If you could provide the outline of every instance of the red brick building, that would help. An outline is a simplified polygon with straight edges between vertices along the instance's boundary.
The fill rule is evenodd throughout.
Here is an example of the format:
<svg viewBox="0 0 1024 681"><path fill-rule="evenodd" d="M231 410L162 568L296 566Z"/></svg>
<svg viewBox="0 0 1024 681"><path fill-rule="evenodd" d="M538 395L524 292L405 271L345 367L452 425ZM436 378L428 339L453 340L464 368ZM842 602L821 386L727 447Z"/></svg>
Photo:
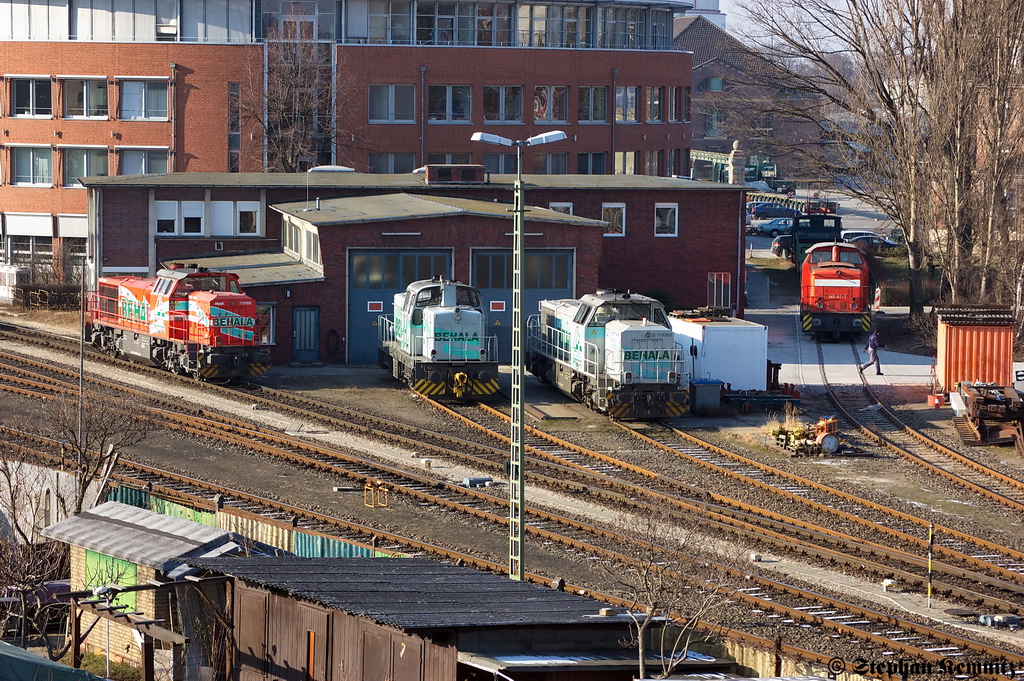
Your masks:
<svg viewBox="0 0 1024 681"><path fill-rule="evenodd" d="M429 166L426 173L384 175L352 173L254 174L202 173L86 178L90 211L90 251L97 258L102 274L153 274L165 263L179 261L237 272L243 286L272 318L272 362L376 362L377 316L391 313L393 296L410 282L444 274L480 288L501 347L511 333L512 176L487 175L480 167L455 168L475 179L455 182L438 180L445 167ZM637 175L531 175L525 177L527 205L525 280L527 311L535 310L539 299L579 297L600 287L657 295L677 308L717 305L743 312L743 187Z"/></svg>
<svg viewBox="0 0 1024 681"><path fill-rule="evenodd" d="M569 139L525 156L525 173L644 174L663 176L689 173L688 103L692 57L672 46L672 14L690 6L687 0L652 3L642 0L571 4L461 3L349 0L281 3L277 0L154 0L139 3L45 0L30 2L0 1L0 264L31 266L38 280L72 281L85 244L86 200L77 177L178 172L261 172L267 169L277 122L308 115L263 102L274 45L315 44L328 69L326 109L314 112L322 127L319 151L299 158L299 165L342 164L361 172L406 173L429 163L478 163L495 173L514 173L515 155L469 142L476 129L519 140L552 129L565 130Z"/></svg>

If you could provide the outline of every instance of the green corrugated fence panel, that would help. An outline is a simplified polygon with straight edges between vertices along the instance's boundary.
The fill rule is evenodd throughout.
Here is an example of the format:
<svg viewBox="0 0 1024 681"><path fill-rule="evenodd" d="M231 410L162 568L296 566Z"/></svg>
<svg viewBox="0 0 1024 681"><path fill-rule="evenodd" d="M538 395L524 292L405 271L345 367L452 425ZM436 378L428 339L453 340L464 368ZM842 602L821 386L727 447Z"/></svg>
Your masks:
<svg viewBox="0 0 1024 681"><path fill-rule="evenodd" d="M296 531L293 538L294 542L293 550L296 555L302 557L370 557L374 555L373 549L355 545L339 540L319 535L308 534L301 531Z"/></svg>
<svg viewBox="0 0 1024 681"><path fill-rule="evenodd" d="M147 491L121 485L119 485L111 489L108 497L108 501L114 501L139 508L148 509L150 496Z"/></svg>
<svg viewBox="0 0 1024 681"><path fill-rule="evenodd" d="M212 512L208 512L197 509L174 502L162 499L154 496L150 500L150 510L167 516L189 520L211 527L216 527L216 514Z"/></svg>

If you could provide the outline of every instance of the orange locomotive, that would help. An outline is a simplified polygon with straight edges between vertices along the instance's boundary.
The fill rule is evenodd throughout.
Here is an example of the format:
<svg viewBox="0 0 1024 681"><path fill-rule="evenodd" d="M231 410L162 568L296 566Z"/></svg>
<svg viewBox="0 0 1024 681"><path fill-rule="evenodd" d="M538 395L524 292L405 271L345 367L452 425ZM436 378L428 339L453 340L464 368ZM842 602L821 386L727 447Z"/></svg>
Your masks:
<svg viewBox="0 0 1024 681"><path fill-rule="evenodd" d="M807 250L801 269L801 290L800 297L802 330L817 339L828 338L837 340L843 338L858 338L862 332L870 329L871 273L863 252L854 245L847 243L822 242L812 245Z"/></svg>
<svg viewBox="0 0 1024 681"><path fill-rule="evenodd" d="M269 355L265 341L266 319L258 316L255 300L241 292L236 274L210 271L196 266L172 265L159 271L155 279L134 277L104 277L99 279L97 291L91 294L88 306L89 318L85 328L86 338L94 345L114 355L123 355L177 373L189 375L199 379L228 378L261 374L269 368Z"/></svg>

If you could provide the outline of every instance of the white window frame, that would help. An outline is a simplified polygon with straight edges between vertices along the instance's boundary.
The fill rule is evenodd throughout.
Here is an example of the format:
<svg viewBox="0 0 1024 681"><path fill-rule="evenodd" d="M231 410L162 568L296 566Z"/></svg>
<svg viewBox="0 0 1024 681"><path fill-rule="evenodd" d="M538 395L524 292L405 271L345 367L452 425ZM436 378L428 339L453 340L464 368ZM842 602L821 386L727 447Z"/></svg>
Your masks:
<svg viewBox="0 0 1024 681"><path fill-rule="evenodd" d="M169 120L169 91L167 79L157 78L140 79L134 78L119 78L120 86L120 107L119 116L120 120L140 120L163 121ZM125 111L125 104L129 101L124 88L136 85L142 87L142 104L141 115L126 116ZM162 85L164 90L164 114L160 116L149 115L150 103L150 85Z"/></svg>
<svg viewBox="0 0 1024 681"><path fill-rule="evenodd" d="M534 91L534 117L533 119L535 123L568 123L569 99L569 86L535 86ZM553 110L557 91L561 91L562 109L562 116L555 118ZM539 96L545 97L547 102L546 112L542 117L539 113L536 106Z"/></svg>
<svg viewBox="0 0 1024 681"><path fill-rule="evenodd" d="M102 152L106 159L106 167L105 172L98 174L101 176L109 176L109 151L108 147L98 146L74 145L76 146L60 146L58 147L63 157L63 172L62 183L64 187L75 188L84 188L76 179L69 182L68 172L69 170L68 154L72 152ZM93 163L91 154L85 153L85 176L91 176L95 174L92 167Z"/></svg>
<svg viewBox="0 0 1024 681"><path fill-rule="evenodd" d="M616 86L614 105L614 120L618 123L639 123L638 103L639 91L639 86Z"/></svg>
<svg viewBox="0 0 1024 681"><path fill-rule="evenodd" d="M523 92L524 88L520 85L484 85L484 124L514 123L519 124L523 122L524 95ZM486 109L487 90L498 88L499 108L497 113L498 118L489 118ZM519 94L519 111L515 112L518 117L511 117L506 107L509 90L518 90Z"/></svg>
<svg viewBox="0 0 1024 681"><path fill-rule="evenodd" d="M472 122L472 85L428 85L427 121L431 123L443 123L468 124ZM454 88L465 88L469 98L469 106L460 114L455 114L453 106L455 101ZM445 107L444 114L439 116L435 113L431 113L431 94L437 92L443 88L445 95Z"/></svg>
<svg viewBox="0 0 1024 681"><path fill-rule="evenodd" d="M579 86L577 101L578 103L577 115L579 124L587 124L608 123L608 103L607 86ZM603 118L596 118L594 113L595 91L599 89L602 90L603 108ZM585 96L586 118L580 108L580 99Z"/></svg>
<svg viewBox="0 0 1024 681"><path fill-rule="evenodd" d="M262 231L261 226L260 201L210 201L210 220L209 235L214 238L230 238L234 237L249 238L255 238L261 236ZM243 213L254 213L254 231L248 232L241 232L242 222L241 217Z"/></svg>
<svg viewBox="0 0 1024 681"><path fill-rule="evenodd" d="M53 175L54 167L52 147L40 145L7 145L10 150L11 185L27 187L54 187L54 180ZM25 153L31 153L30 163L32 167L31 180L27 182L18 180L16 157ZM49 154L49 182L38 182L35 168L37 161L37 153L43 151Z"/></svg>
<svg viewBox="0 0 1024 681"><path fill-rule="evenodd" d="M201 237L206 236L208 229L206 222L206 205L204 201L184 201L180 202L181 208L180 235L184 237ZM199 219L199 227L198 231L190 231L188 221Z"/></svg>
<svg viewBox="0 0 1024 681"><path fill-rule="evenodd" d="M53 118L54 113L53 104L53 99L52 82L49 76L7 76L10 97L9 104L9 116L21 118L35 118L48 119ZM30 81L29 105L30 113L17 113L15 103L15 85L17 81ZM41 82L50 90L50 112L44 114L36 113L36 92Z"/></svg>
<svg viewBox="0 0 1024 681"><path fill-rule="evenodd" d="M256 305L258 313L267 315L267 336L266 345L276 345L276 332L277 302L263 302L257 301ZM260 313L260 310L265 308L266 312Z"/></svg>
<svg viewBox="0 0 1024 681"><path fill-rule="evenodd" d="M708 272L708 306L713 307L731 308L731 273L727 272Z"/></svg>
<svg viewBox="0 0 1024 681"><path fill-rule="evenodd" d="M646 89L646 121L649 123L661 123L666 121L665 100L665 92L666 88L663 86L648 86ZM657 111L653 112L654 104L654 94L658 93Z"/></svg>
<svg viewBox="0 0 1024 681"><path fill-rule="evenodd" d="M175 201L154 201L154 217L153 228L155 236L159 237L166 236L177 236L180 231L180 209L179 202ZM172 230L160 232L160 221L172 221Z"/></svg>
<svg viewBox="0 0 1024 681"><path fill-rule="evenodd" d="M130 174L125 171L125 156L126 152L141 152L143 163L143 174L155 174L151 169L152 162L151 154L156 153L163 153L165 156L165 161L166 169L159 173L170 172L170 156L168 147L114 147L118 154L118 164L121 175Z"/></svg>
<svg viewBox="0 0 1024 681"><path fill-rule="evenodd" d="M69 119L109 120L110 116L110 87L106 78L97 76L58 76L61 83L63 106L63 117ZM90 109L94 108L90 95L91 90L87 84L94 82L103 82L106 98L106 113L90 113ZM69 83L81 83L83 90L83 114L72 114L67 111L70 101L67 88Z"/></svg>
<svg viewBox="0 0 1024 681"><path fill-rule="evenodd" d="M613 174L620 175L631 175L636 174L637 170L639 152L635 151L615 151L613 157Z"/></svg>
<svg viewBox="0 0 1024 681"><path fill-rule="evenodd" d="M655 237L678 237L678 203L655 203ZM667 222L672 232L658 232L661 228L663 221L660 211L671 210L670 218Z"/></svg>
<svg viewBox="0 0 1024 681"><path fill-rule="evenodd" d="M368 91L368 119L370 123L379 124L414 124L416 121L416 102L415 85L407 84L370 84ZM413 104L412 111L408 118L397 118L395 103L395 95L397 87L412 88L412 100ZM387 88L388 98L388 118L373 118L372 104L374 88Z"/></svg>
<svg viewBox="0 0 1024 681"><path fill-rule="evenodd" d="M608 210L619 209L621 212L621 231L617 232L611 231L606 226L603 237L626 237L626 203L602 203L602 212L601 219L606 222L615 222L608 219Z"/></svg>

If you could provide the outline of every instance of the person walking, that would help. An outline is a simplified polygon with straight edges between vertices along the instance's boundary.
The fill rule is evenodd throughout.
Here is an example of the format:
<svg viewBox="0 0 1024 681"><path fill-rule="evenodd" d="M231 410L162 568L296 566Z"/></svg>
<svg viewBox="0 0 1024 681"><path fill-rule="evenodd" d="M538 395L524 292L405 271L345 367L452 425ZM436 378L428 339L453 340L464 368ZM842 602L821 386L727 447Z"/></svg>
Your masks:
<svg viewBox="0 0 1024 681"><path fill-rule="evenodd" d="M868 362L863 365L859 365L859 371L862 372L873 364L876 366L876 375L883 375L880 365L880 361L878 355L878 347L887 347L879 342L880 329L876 326L868 339L867 344L862 352L868 352Z"/></svg>

